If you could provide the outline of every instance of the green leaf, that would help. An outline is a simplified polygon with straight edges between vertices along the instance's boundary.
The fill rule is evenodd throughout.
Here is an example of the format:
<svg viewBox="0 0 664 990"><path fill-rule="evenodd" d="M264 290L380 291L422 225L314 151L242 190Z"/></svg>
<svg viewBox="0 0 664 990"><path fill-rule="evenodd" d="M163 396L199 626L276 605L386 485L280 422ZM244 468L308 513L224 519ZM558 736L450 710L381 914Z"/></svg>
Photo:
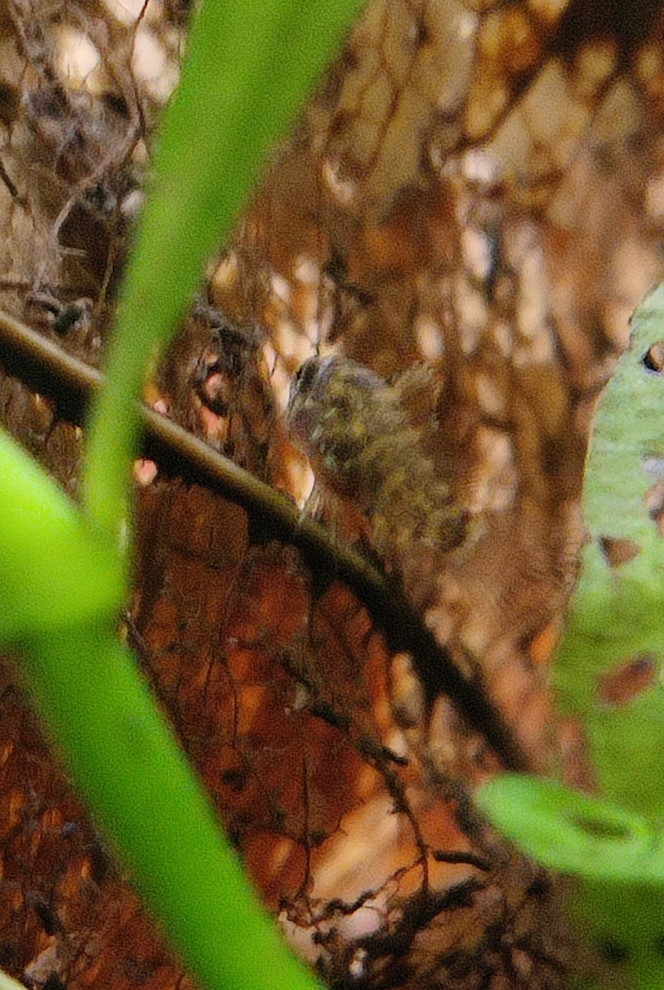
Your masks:
<svg viewBox="0 0 664 990"><path fill-rule="evenodd" d="M25 990L25 986L12 979L4 971L0 971L0 990Z"/></svg>
<svg viewBox="0 0 664 990"><path fill-rule="evenodd" d="M359 2L340 0L311 4L302 0L265 0L257 6L241 0L203 0L194 22L180 88L165 116L144 216L122 296L118 325L107 356L108 381L93 413L84 481L87 526L70 507L59 522L54 508L49 512L55 528L40 522L41 498L24 513L29 527L33 516L37 527L26 543L13 537L23 480L16 487L4 519L8 531L5 569L9 575L19 548L25 557L24 592L6 629L23 632L25 666L34 695L85 799L130 869L140 890L202 986L219 990L311 990L313 979L280 939L227 846L194 775L160 717L130 657L118 645L107 611L123 588L116 552L108 552L89 535L96 526L114 546L127 544L129 478L137 431L136 406L148 367L177 324L201 278L207 257L223 240L255 180L262 160L331 55ZM67 587L74 601L70 608L56 587L53 600L64 608L55 630L46 622L58 612L55 606L42 618L40 567L55 584L74 561L81 567Z"/></svg>
<svg viewBox="0 0 664 990"><path fill-rule="evenodd" d="M261 171L261 163L277 137L281 136L332 54L360 5L359 0L330 0L314 3L303 0L263 0L256 6L241 0L205 0L194 21L179 89L165 114L154 160L153 175L136 248L130 260L116 328L106 359L109 382L94 410L85 477L86 506L90 516L116 536L126 529L129 458L136 440L137 422L133 403L139 396L149 364L175 329L203 275L205 260L223 241Z"/></svg>
<svg viewBox="0 0 664 990"><path fill-rule="evenodd" d="M29 631L46 631L102 616L112 620L121 607L125 590L118 555L105 539L91 529L67 497L21 447L4 432L0 430L0 502L2 519L0 526L0 640L13 639Z"/></svg>
<svg viewBox="0 0 664 990"><path fill-rule="evenodd" d="M658 371L659 355L651 348L664 339L664 285L650 294L634 315L630 347L600 399L593 426L584 485L584 516L590 537L583 550L581 575L570 606L566 631L554 665L555 682L563 705L581 721L591 743L591 761L607 801L578 794L555 783L508 776L495 779L478 793L478 801L497 826L541 863L584 879L573 906L581 932L623 954L632 985L647 990L664 986L664 779L661 768L664 745L664 695L660 681L664 647L664 543L652 508L664 500L664 374ZM604 696L600 688L609 671L637 669L640 662L655 673L650 689L627 698Z"/></svg>
<svg viewBox="0 0 664 990"><path fill-rule="evenodd" d="M498 828L534 858L543 864L564 873L602 881L627 882L664 889L664 832L654 830L642 816L627 811L613 803L579 793L553 781L545 781L518 774L506 774L492 780L478 792L477 802Z"/></svg>
<svg viewBox="0 0 664 990"><path fill-rule="evenodd" d="M224 838L212 810L184 756L157 709L130 653L119 644L112 626L86 623L28 638L24 652L26 673L38 706L60 746L64 749L77 787L88 800L100 824L128 867L140 890L155 908L173 945L181 952L203 987L213 990L313 990L315 985L307 969L289 952L268 915L262 910L236 856Z"/></svg>
<svg viewBox="0 0 664 990"><path fill-rule="evenodd" d="M540 780L520 775L502 775L482 787L476 796L477 804L491 819L497 828L543 865L563 873L581 878L569 907L579 931L599 948L621 958L631 979L630 986L645 990L664 986L664 832L651 826L645 818L610 802L578 793L556 782ZM594 979L588 978L582 983L586 990L599 988Z"/></svg>
<svg viewBox="0 0 664 990"><path fill-rule="evenodd" d="M571 604L566 633L554 665L556 684L565 707L583 720L592 745L592 759L603 793L653 818L664 817L664 778L661 772L661 755L664 751L664 693L658 684L625 705L613 706L598 698L599 676L623 662L647 660L656 671L664 658L664 540L649 512L647 496L657 480L664 477L664 376L649 369L644 361L651 346L664 337L664 285L647 298L634 315L630 349L619 361L615 374L601 398L594 421L584 489L584 514L590 537L583 554L581 576ZM624 541L635 557L613 568L603 549L607 539Z"/></svg>

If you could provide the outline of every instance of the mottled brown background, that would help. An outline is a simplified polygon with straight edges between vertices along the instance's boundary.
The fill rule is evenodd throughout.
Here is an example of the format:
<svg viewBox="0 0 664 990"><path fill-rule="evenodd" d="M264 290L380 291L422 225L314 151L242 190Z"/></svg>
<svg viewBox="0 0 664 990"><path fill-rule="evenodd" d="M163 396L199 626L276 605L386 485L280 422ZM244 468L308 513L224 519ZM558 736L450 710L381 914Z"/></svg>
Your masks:
<svg viewBox="0 0 664 990"><path fill-rule="evenodd" d="M655 0L378 0L371 2L291 136L274 155L228 250L211 268L204 302L191 317L147 398L262 479L301 499L307 490L306 464L287 443L282 418L290 375L316 348L355 357L386 377L425 361L433 383L417 410L428 452L474 520L474 539L431 573L421 620L459 662L481 671L490 698L511 724L534 767L592 786L578 727L555 716L546 678L582 534L578 499L591 407L628 335L628 315L664 269L664 6ZM560 987L584 953L557 914L555 886L478 822L468 798L473 786L499 766L480 734L464 725L449 698L441 697L426 720L409 656L391 652L379 622L335 575L276 539L260 505L241 509L200 486L152 474L144 463L137 472L140 533L135 595L125 632L211 795L220 816L291 943L335 986L459 988ZM142 8L57 0L3 0L0 11L0 307L94 365L112 321L113 298L141 199L155 123L176 79L187 4L151 0ZM15 663L6 661L0 696L0 965L32 987L165 989L192 985L160 941L60 770L21 693ZM3 351L1 419L76 497L82 432L61 401L25 387L18 362ZM345 540L362 529L350 502L324 511Z"/></svg>

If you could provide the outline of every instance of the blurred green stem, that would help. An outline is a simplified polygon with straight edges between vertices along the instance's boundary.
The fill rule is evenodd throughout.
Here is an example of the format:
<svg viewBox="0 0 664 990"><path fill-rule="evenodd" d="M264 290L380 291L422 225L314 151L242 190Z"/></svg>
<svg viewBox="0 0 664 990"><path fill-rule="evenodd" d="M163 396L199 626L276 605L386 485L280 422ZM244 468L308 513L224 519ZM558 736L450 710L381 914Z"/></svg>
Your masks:
<svg viewBox="0 0 664 990"><path fill-rule="evenodd" d="M308 972L286 949L271 920L262 909L233 851L228 846L188 763L157 710L129 652L120 645L113 629L104 624L89 623L27 639L24 646L28 678L39 708L69 760L76 785L87 798L149 902L155 906L174 946L181 952L203 985L211 990L287 990L312 990L313 982Z"/></svg>
<svg viewBox="0 0 664 990"><path fill-rule="evenodd" d="M139 237L129 265L116 328L107 355L108 382L98 398L91 421L84 475L84 507L91 525L85 534L103 533L102 551L116 547L110 570L117 572L117 546L127 540L130 463L135 454L138 426L137 403L148 368L184 313L210 252L222 242L255 181L261 160L293 115L334 50L359 5L357 0L335 0L312 4L303 0L264 0L257 6L242 0L205 0L195 16L179 90L165 114L155 154L153 175ZM119 644L107 609L100 618L62 613L62 624L45 631L41 625L29 626L22 640L28 681L57 743L62 747L76 783L99 822L132 871L138 887L195 974L209 990L311 990L314 980L283 944L246 880L234 853L226 845L207 800L156 707L129 654ZM50 553L47 538L39 553ZM121 586L114 578L113 597Z"/></svg>
<svg viewBox="0 0 664 990"><path fill-rule="evenodd" d="M261 162L277 137L281 135L340 41L341 35L360 6L358 0L332 0L312 4L305 0L264 0L257 6L242 0L205 0L193 23L180 85L164 117L154 159L153 176L141 225L140 236L129 265L116 328L107 356L108 383L93 412L85 474L85 503L88 514L117 540L125 533L130 460L136 445L137 420L134 402L139 398L148 365L175 329L201 277L206 260L228 235L233 221L258 176Z"/></svg>

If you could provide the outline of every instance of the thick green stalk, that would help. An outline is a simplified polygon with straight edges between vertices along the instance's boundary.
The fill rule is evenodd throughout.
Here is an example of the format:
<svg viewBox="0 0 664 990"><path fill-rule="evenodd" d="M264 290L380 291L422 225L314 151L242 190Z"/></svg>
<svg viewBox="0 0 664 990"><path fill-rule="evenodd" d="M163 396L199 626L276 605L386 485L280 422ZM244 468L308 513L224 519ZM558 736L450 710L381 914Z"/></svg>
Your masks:
<svg viewBox="0 0 664 990"><path fill-rule="evenodd" d="M261 908L234 852L228 845L188 763L159 714L130 654L119 644L112 628L104 624L89 623L28 638L24 651L29 682L39 708L68 761L76 786L87 798L100 824L121 856L148 902L153 905L172 943L204 987L214 990L312 990L314 983L304 966L287 950L270 918Z"/></svg>
<svg viewBox="0 0 664 990"><path fill-rule="evenodd" d="M85 473L85 501L87 512L117 539L126 530L129 466L138 427L134 402L139 396L148 364L174 330L202 276L205 260L223 241L256 180L265 155L285 129L338 44L359 4L358 0L329 0L312 4L306 0L262 0L257 6L242 0L205 0L193 24L180 86L164 117L153 163L153 175L137 245L129 264L116 330L107 355L108 384L94 408Z"/></svg>

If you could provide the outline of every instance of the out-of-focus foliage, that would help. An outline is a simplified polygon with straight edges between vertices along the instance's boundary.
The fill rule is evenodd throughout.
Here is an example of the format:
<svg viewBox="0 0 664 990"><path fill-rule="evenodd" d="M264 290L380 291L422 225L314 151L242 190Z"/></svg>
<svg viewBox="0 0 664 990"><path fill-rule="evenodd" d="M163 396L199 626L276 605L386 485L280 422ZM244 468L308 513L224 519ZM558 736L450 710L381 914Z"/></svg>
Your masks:
<svg viewBox="0 0 664 990"><path fill-rule="evenodd" d="M87 468L86 505L92 518L118 536L126 522L125 498L129 467L128 450L133 449L137 416L132 402L139 398L151 358L155 358L174 332L200 282L207 258L227 235L239 209L256 180L263 157L294 115L337 45L360 3L356 0L326 3L313 7L299 0L262 2L258 23L244 3L206 0L195 17L189 39L190 54L184 66L180 85L165 116L150 179L150 192L142 219L142 231L131 257L118 314L118 329L106 356L110 380L92 417ZM281 54L287 45L291 49L288 59Z"/></svg>
<svg viewBox="0 0 664 990"><path fill-rule="evenodd" d="M89 528L68 499L44 473L6 433L0 431L0 501L2 505L2 526L0 530L0 587L2 591L2 606L0 610L0 641L6 642L30 634L58 629L68 624L102 618L113 622L122 603L124 586L116 554L100 536Z"/></svg>
<svg viewBox="0 0 664 990"><path fill-rule="evenodd" d="M662 269L662 3L595 0L372 0L291 136L276 155L147 398L266 482L305 498L307 469L286 442L280 415L294 368L317 349L359 361L380 376L411 384L398 396L436 476L469 517L471 537L457 554L424 561L417 546L386 552L394 581L410 567L420 576L414 625L426 640L433 686L441 656L452 659L510 725L534 766L587 782L590 773L577 723L554 717L548 669L580 542L579 499L590 408L627 336L627 316ZM579 960L551 878L479 821L469 798L475 785L498 770L497 756L443 693L426 713L413 661L367 596L352 594L333 565L299 552L259 505L234 505L204 489L201 476L157 456L135 467L141 486L135 590L125 632L261 893L296 950L337 986L506 990L516 982L535 990L559 988ZM172 86L186 4L176 1L13 0L3 24L0 97L0 296L3 306L64 348L95 362L112 320L117 282L150 156L158 103L141 52L168 51L160 77ZM169 990L187 983L58 769L5 663L0 669L2 880L0 957L11 972L35 983ZM9 347L3 347L0 406L5 424L75 492L82 437L67 397L29 379ZM340 539L370 539L352 496L321 506ZM98 51L98 69L70 72L52 45L64 35Z"/></svg>
<svg viewBox="0 0 664 990"><path fill-rule="evenodd" d="M661 939L664 932L664 833L661 829L664 794L660 759L664 744L664 698L660 677L664 648L664 544L660 527L664 492L664 285L653 291L634 314L630 346L601 398L594 421L584 485L584 510L589 536L582 555L580 578L569 609L567 630L556 659L555 676L562 702L584 723L591 747L591 759L601 793L609 800L592 800L553 784L519 778L494 779L480 794L481 803L499 827L544 864L586 880L578 903L597 940L620 948L639 987L659 986L664 976Z"/></svg>
<svg viewBox="0 0 664 990"><path fill-rule="evenodd" d="M568 615L565 637L556 660L555 677L564 706L582 717L587 727L600 791L608 797L657 821L664 815L664 791L659 754L664 750L664 695L660 678L664 656L664 549L661 527L664 487L664 379L661 360L664 348L664 285L649 295L634 315L629 347L601 398L594 421L584 488L584 516L590 536L582 554L580 578Z"/></svg>
<svg viewBox="0 0 664 990"><path fill-rule="evenodd" d="M4 973L0 971L0 990L23 990L22 985L18 983L9 977Z"/></svg>
<svg viewBox="0 0 664 990"><path fill-rule="evenodd" d="M298 3L263 5L260 33L248 6L207 0L196 20L179 95L168 112L155 161L156 176L124 298L123 318L115 339L107 386L91 428L88 518L83 517L7 437L1 442L4 534L0 540L4 625L0 625L0 638L20 637L29 688L80 789L98 821L131 870L132 877L205 987L311 987L310 977L287 950L260 909L234 855L223 840L211 810L127 651L118 642L116 623L122 595L119 560L109 538L122 523L138 414L134 403L146 374L145 362L185 308L208 251L225 232L252 180L254 167L321 67L339 28L346 24L353 5L327 5L326 30L303 29L278 96L266 85L265 75L275 73L285 32L298 34L299 15L308 13ZM205 141L208 121L218 113L226 120L215 141ZM209 151L206 168L195 150L199 143ZM181 272L181 278L164 280L164 268Z"/></svg>

